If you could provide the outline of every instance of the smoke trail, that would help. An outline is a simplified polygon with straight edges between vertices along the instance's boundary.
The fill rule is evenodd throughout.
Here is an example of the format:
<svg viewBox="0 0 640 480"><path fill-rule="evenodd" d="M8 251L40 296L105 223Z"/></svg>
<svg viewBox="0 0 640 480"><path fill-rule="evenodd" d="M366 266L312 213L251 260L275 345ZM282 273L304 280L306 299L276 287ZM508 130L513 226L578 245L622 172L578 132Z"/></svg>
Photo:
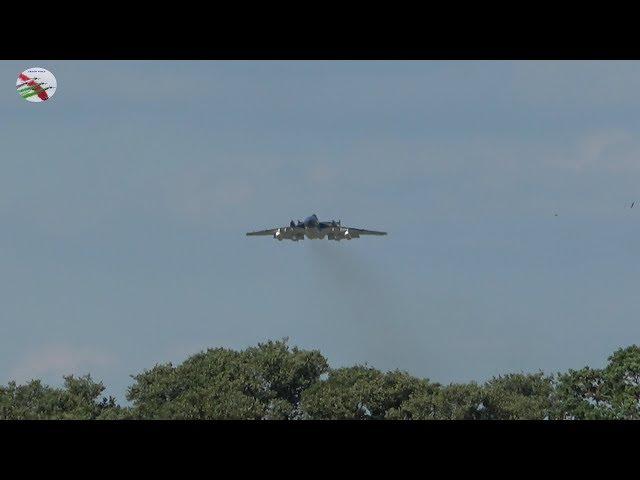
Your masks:
<svg viewBox="0 0 640 480"><path fill-rule="evenodd" d="M404 306L394 289L394 283L382 266L364 257L356 245L347 245L316 241L310 241L305 245L313 270L318 273L319 286L318 291L327 298L327 308L335 308L343 311L342 316L344 322L349 322L357 331L358 350L362 351L367 361L382 368L408 368L406 354L411 351L415 352L415 338L409 326Z"/></svg>

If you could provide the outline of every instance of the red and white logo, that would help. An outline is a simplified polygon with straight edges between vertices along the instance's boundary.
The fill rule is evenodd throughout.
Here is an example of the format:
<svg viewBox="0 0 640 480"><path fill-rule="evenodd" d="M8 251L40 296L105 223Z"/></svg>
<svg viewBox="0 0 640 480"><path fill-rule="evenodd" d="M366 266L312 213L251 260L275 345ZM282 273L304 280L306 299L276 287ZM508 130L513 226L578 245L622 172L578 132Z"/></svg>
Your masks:
<svg viewBox="0 0 640 480"><path fill-rule="evenodd" d="M42 102L51 98L55 93L57 86L57 82L55 76L46 69L37 67L32 67L19 74L16 83L16 88L19 95L24 99L31 102Z"/></svg>

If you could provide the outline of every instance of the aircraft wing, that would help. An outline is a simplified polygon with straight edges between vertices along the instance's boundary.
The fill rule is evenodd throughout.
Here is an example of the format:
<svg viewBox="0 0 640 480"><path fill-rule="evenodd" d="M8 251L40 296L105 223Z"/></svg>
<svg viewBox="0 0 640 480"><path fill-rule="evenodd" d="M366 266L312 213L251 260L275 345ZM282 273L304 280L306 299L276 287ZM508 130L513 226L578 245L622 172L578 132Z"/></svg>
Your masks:
<svg viewBox="0 0 640 480"><path fill-rule="evenodd" d="M275 229L259 230L261 231L247 232L246 235L249 236L273 236L278 229L279 228L273 228Z"/></svg>
<svg viewBox="0 0 640 480"><path fill-rule="evenodd" d="M368 230L364 229L360 229L352 227L342 227L342 228L347 230L350 232L356 233L359 235L387 235L387 232Z"/></svg>
<svg viewBox="0 0 640 480"><path fill-rule="evenodd" d="M282 227L245 233L248 236L274 236L278 232L281 239L287 239L298 238L304 235L304 228L296 226L295 227L287 226Z"/></svg>

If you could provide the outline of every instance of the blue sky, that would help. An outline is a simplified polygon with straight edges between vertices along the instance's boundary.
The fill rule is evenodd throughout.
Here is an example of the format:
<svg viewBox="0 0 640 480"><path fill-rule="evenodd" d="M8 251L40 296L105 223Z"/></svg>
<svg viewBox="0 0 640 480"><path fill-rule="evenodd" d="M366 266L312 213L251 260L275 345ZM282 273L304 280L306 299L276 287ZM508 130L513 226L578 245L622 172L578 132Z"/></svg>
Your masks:
<svg viewBox="0 0 640 480"><path fill-rule="evenodd" d="M636 282L640 212L627 206L640 198L640 62L116 62L28 60L0 62L1 150L0 201L0 383L37 377L58 385L64 373L90 373L110 386L108 392L123 400L130 376L163 361L179 362L206 347L240 348L287 336L294 345L322 350L334 367L364 362L384 370L396 368L443 383L485 379L506 371L555 371L603 364L612 350L638 342L640 305ZM244 236L245 231L283 225L312 213L353 226L387 230L390 235L347 242L283 242ZM46 67L56 75L59 89L49 102L29 104L11 88L18 73L30 66Z"/></svg>

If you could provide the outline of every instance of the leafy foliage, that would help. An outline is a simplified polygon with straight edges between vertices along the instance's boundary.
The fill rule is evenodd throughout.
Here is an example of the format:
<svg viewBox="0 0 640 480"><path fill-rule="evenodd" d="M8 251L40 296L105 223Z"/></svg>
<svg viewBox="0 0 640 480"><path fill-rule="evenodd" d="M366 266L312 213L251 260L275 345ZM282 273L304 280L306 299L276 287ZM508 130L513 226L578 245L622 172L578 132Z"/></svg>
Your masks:
<svg viewBox="0 0 640 480"><path fill-rule="evenodd" d="M326 358L317 350L302 350L288 345L287 339L259 344L241 351L219 348L195 354L179 365L159 364L132 377L134 381L126 393L132 407L119 407L113 397L103 397L104 385L87 375L82 377L66 376L62 388L49 387L35 379L21 386L12 381L0 388L0 419L344 419L445 420L558 419L640 419L640 347L635 345L614 351L603 369L584 368L554 375L513 373L494 377L483 384L476 383L441 385L398 370L383 372L366 365L330 369Z"/></svg>
<svg viewBox="0 0 640 480"><path fill-rule="evenodd" d="M391 411L398 408L413 395L421 393L427 394L432 388L427 380L416 379L405 372L397 371L383 373L373 368L365 366L356 366L331 371L327 380L315 384L304 393L302 401L302 408L305 414L305 418L322 419L382 419Z"/></svg>
<svg viewBox="0 0 640 480"><path fill-rule="evenodd" d="M483 408L481 418L488 419L501 419L505 420L520 419L530 420L537 419L546 419L550 418L551 402L551 395L553 391L553 378L545 376L542 372L535 374L511 374L495 377L488 381L483 388L482 399Z"/></svg>
<svg viewBox="0 0 640 480"><path fill-rule="evenodd" d="M409 399L401 404L400 408L394 409L387 414L387 418L407 420L476 420L481 418L482 402L482 388L475 383L467 384L453 384L446 386L434 385L434 388L429 391L411 395Z"/></svg>
<svg viewBox="0 0 640 480"><path fill-rule="evenodd" d="M593 369L586 367L579 370L570 370L566 373L558 375L558 384L554 393L555 407L555 417L562 419L640 419L640 347L634 345L617 351L608 358L608 363L604 369Z"/></svg>
<svg viewBox="0 0 640 480"><path fill-rule="evenodd" d="M102 383L95 383L88 374L82 377L64 376L64 388L59 389L45 386L38 380L33 380L26 384L18 386L15 382L11 382L5 387L0 387L0 419L91 419L126 418L126 410L117 406L114 397L98 399L105 388Z"/></svg>
<svg viewBox="0 0 640 480"><path fill-rule="evenodd" d="M328 362L318 351L303 351L295 347L289 348L286 340L272 341L239 352L223 348L211 349L193 356L177 367L170 364L159 365L134 377L135 383L129 389L127 398L134 403L133 414L138 418L215 419L292 419L300 416L299 405L302 392L318 381L321 375L328 371Z"/></svg>

